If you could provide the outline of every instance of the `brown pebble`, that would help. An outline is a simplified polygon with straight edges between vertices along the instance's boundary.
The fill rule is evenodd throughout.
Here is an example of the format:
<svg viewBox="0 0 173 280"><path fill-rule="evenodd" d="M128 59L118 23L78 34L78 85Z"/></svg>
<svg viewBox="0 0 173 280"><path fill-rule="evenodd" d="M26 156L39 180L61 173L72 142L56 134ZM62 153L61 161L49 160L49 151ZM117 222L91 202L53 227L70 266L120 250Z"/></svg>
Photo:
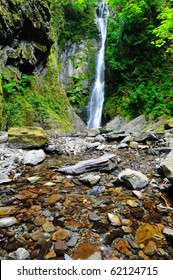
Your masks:
<svg viewBox="0 0 173 280"><path fill-rule="evenodd" d="M42 226L43 230L46 232L53 232L55 229L54 225L50 222L48 221L46 221Z"/></svg>
<svg viewBox="0 0 173 280"><path fill-rule="evenodd" d="M54 241L59 240L65 240L67 241L69 239L70 235L70 231L63 228L60 228L60 229L52 234L51 239L52 240Z"/></svg>
<svg viewBox="0 0 173 280"><path fill-rule="evenodd" d="M77 248L75 252L73 253L72 258L75 260L82 259L80 260L88 259L89 257L97 252L100 252L101 253L100 245L96 243L82 242L84 243L80 243Z"/></svg>

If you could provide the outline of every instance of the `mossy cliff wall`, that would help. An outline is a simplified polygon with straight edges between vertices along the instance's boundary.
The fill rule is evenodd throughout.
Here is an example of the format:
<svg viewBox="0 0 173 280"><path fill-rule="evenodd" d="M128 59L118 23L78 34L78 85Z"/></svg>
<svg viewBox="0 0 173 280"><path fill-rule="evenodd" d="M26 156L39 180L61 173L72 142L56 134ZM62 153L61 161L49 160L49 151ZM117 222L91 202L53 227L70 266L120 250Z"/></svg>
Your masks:
<svg viewBox="0 0 173 280"><path fill-rule="evenodd" d="M59 50L62 54L64 51L59 49L65 45L56 42L69 41L70 33L69 37L64 35L65 25L67 24L65 14L64 6L61 1L49 0L1 0L0 7L0 71L2 84L0 82L0 117L1 115L0 124L1 129L7 129L12 126L16 126L41 124L44 128L53 130L58 129L66 131L73 129L73 124L69 112L70 103L65 91L58 79L62 68L61 62L58 56ZM85 69L86 75L88 75L88 69ZM80 36L74 40L81 40Z"/></svg>
<svg viewBox="0 0 173 280"><path fill-rule="evenodd" d="M1 75L0 78L0 125L2 121L2 108L3 110L2 105L2 84Z"/></svg>
<svg viewBox="0 0 173 280"><path fill-rule="evenodd" d="M76 5L69 2L68 0L68 4L64 6L64 27L60 35L58 42L58 51L59 73L58 79L63 88L67 93L70 102L77 114L81 116L83 120L87 121L87 117L86 115L88 100L93 85L95 74L95 70L96 54L98 47L98 32L96 24L95 25L96 8L98 1L83 1L87 5L85 9L80 8L83 5L77 7L77 0Z"/></svg>
<svg viewBox="0 0 173 280"><path fill-rule="evenodd" d="M86 38L88 39L83 39L76 41L78 42L73 42L70 40L67 41L64 48L61 48L59 45L58 51L59 71L59 75L58 79L63 88L67 93L69 100L73 107L82 118L86 120L86 106L88 102L88 98L90 93L92 84L94 80L95 62L95 58L97 47L97 40L93 38Z"/></svg>
<svg viewBox="0 0 173 280"><path fill-rule="evenodd" d="M43 66L48 55L53 42L54 36L53 31L51 27L51 11L48 5L50 1L46 0L1 0L0 9L0 29L1 63L8 65L12 65L18 68L23 73L31 74L36 68ZM60 24L57 27L58 30L61 27ZM61 19L59 22L61 23Z"/></svg>

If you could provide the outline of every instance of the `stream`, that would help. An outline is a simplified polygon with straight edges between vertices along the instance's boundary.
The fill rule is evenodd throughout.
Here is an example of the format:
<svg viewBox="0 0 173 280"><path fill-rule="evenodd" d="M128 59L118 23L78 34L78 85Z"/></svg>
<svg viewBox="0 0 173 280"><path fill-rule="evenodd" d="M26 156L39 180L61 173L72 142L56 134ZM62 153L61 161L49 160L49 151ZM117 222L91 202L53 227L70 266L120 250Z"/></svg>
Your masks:
<svg viewBox="0 0 173 280"><path fill-rule="evenodd" d="M132 149L128 147L121 149L117 149L118 142L105 143L104 149L89 149L88 152L68 155L47 154L46 159L41 163L35 166L25 165L20 166L21 176L9 183L0 185L1 199L0 213L1 217L9 217L14 219L14 223L6 227L0 227L0 253L1 259L92 259L96 260L107 259L173 259L173 244L171 234L163 234L163 229L173 228L173 204L171 192L164 178L159 175L156 168L156 163L162 158L166 157L166 153L157 154L154 149ZM88 182L82 179L83 174L79 175L68 175L58 171L61 166L73 165L82 160L97 158L106 152L115 152L119 163L114 170L107 172L97 170L88 173L92 179ZM126 168L142 171L149 178L149 183L144 189L135 192L115 181L119 173Z"/></svg>

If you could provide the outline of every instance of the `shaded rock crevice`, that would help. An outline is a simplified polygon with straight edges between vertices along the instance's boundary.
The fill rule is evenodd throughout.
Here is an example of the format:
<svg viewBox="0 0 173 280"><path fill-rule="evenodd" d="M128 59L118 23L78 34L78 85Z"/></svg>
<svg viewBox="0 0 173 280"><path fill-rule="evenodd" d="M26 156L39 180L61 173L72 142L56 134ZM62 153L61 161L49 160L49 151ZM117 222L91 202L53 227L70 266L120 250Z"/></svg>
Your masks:
<svg viewBox="0 0 173 280"><path fill-rule="evenodd" d="M31 74L35 70L42 64L44 66L47 60L53 41L51 37L51 28L50 24L51 16L49 9L44 4L44 2L36 1L35 0L18 3L14 3L9 0L3 0L2 5L0 12L0 26L2 31L0 33L0 59L4 65L11 65L18 68L22 73Z"/></svg>

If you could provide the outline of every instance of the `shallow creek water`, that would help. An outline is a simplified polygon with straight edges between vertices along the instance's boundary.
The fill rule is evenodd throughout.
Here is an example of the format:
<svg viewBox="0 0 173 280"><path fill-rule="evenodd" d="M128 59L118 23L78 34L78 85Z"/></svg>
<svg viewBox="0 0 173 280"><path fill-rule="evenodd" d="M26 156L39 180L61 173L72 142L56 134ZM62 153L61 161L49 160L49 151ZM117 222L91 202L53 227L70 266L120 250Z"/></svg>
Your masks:
<svg viewBox="0 0 173 280"><path fill-rule="evenodd" d="M101 176L100 181L94 186L90 186L86 185L80 181L78 176L72 176L59 173L56 168L66 165L71 165L86 158L98 157L98 153L94 152L90 154L73 156L61 155L48 155L44 162L34 167L30 166L21 166L22 175L9 185L1 185L1 201L7 212L2 214L16 217L17 223L10 227L0 229L0 234L1 258L15 258L14 251L21 247L26 249L29 254L28 259L63 259L67 256L74 258L85 259L96 252L100 252L99 258L106 259L173 259L173 244L171 239L164 236L161 232L164 227L173 227L173 211L158 206L167 203L172 207L172 201L168 190L162 190L162 186L165 182L157 173L155 169L156 155L150 155L143 151L131 151L125 149L117 151L117 156L121 159L116 169L108 173L92 172ZM115 184L115 179L120 171L125 168L130 168L141 171L146 174L150 181L155 179L155 185L150 184L142 191L143 197L139 198L134 195L130 189ZM142 238L142 232L136 237L136 231L143 225L147 227L147 223L152 226L149 238L140 243L138 239ZM77 246L83 242L83 249L77 251ZM109 214L114 215L115 221L111 222L109 218ZM31 182L28 178L36 176ZM148 228L144 228L143 234L146 235L145 231ZM150 248L146 249L150 240ZM90 247L90 252L85 252Z"/></svg>

